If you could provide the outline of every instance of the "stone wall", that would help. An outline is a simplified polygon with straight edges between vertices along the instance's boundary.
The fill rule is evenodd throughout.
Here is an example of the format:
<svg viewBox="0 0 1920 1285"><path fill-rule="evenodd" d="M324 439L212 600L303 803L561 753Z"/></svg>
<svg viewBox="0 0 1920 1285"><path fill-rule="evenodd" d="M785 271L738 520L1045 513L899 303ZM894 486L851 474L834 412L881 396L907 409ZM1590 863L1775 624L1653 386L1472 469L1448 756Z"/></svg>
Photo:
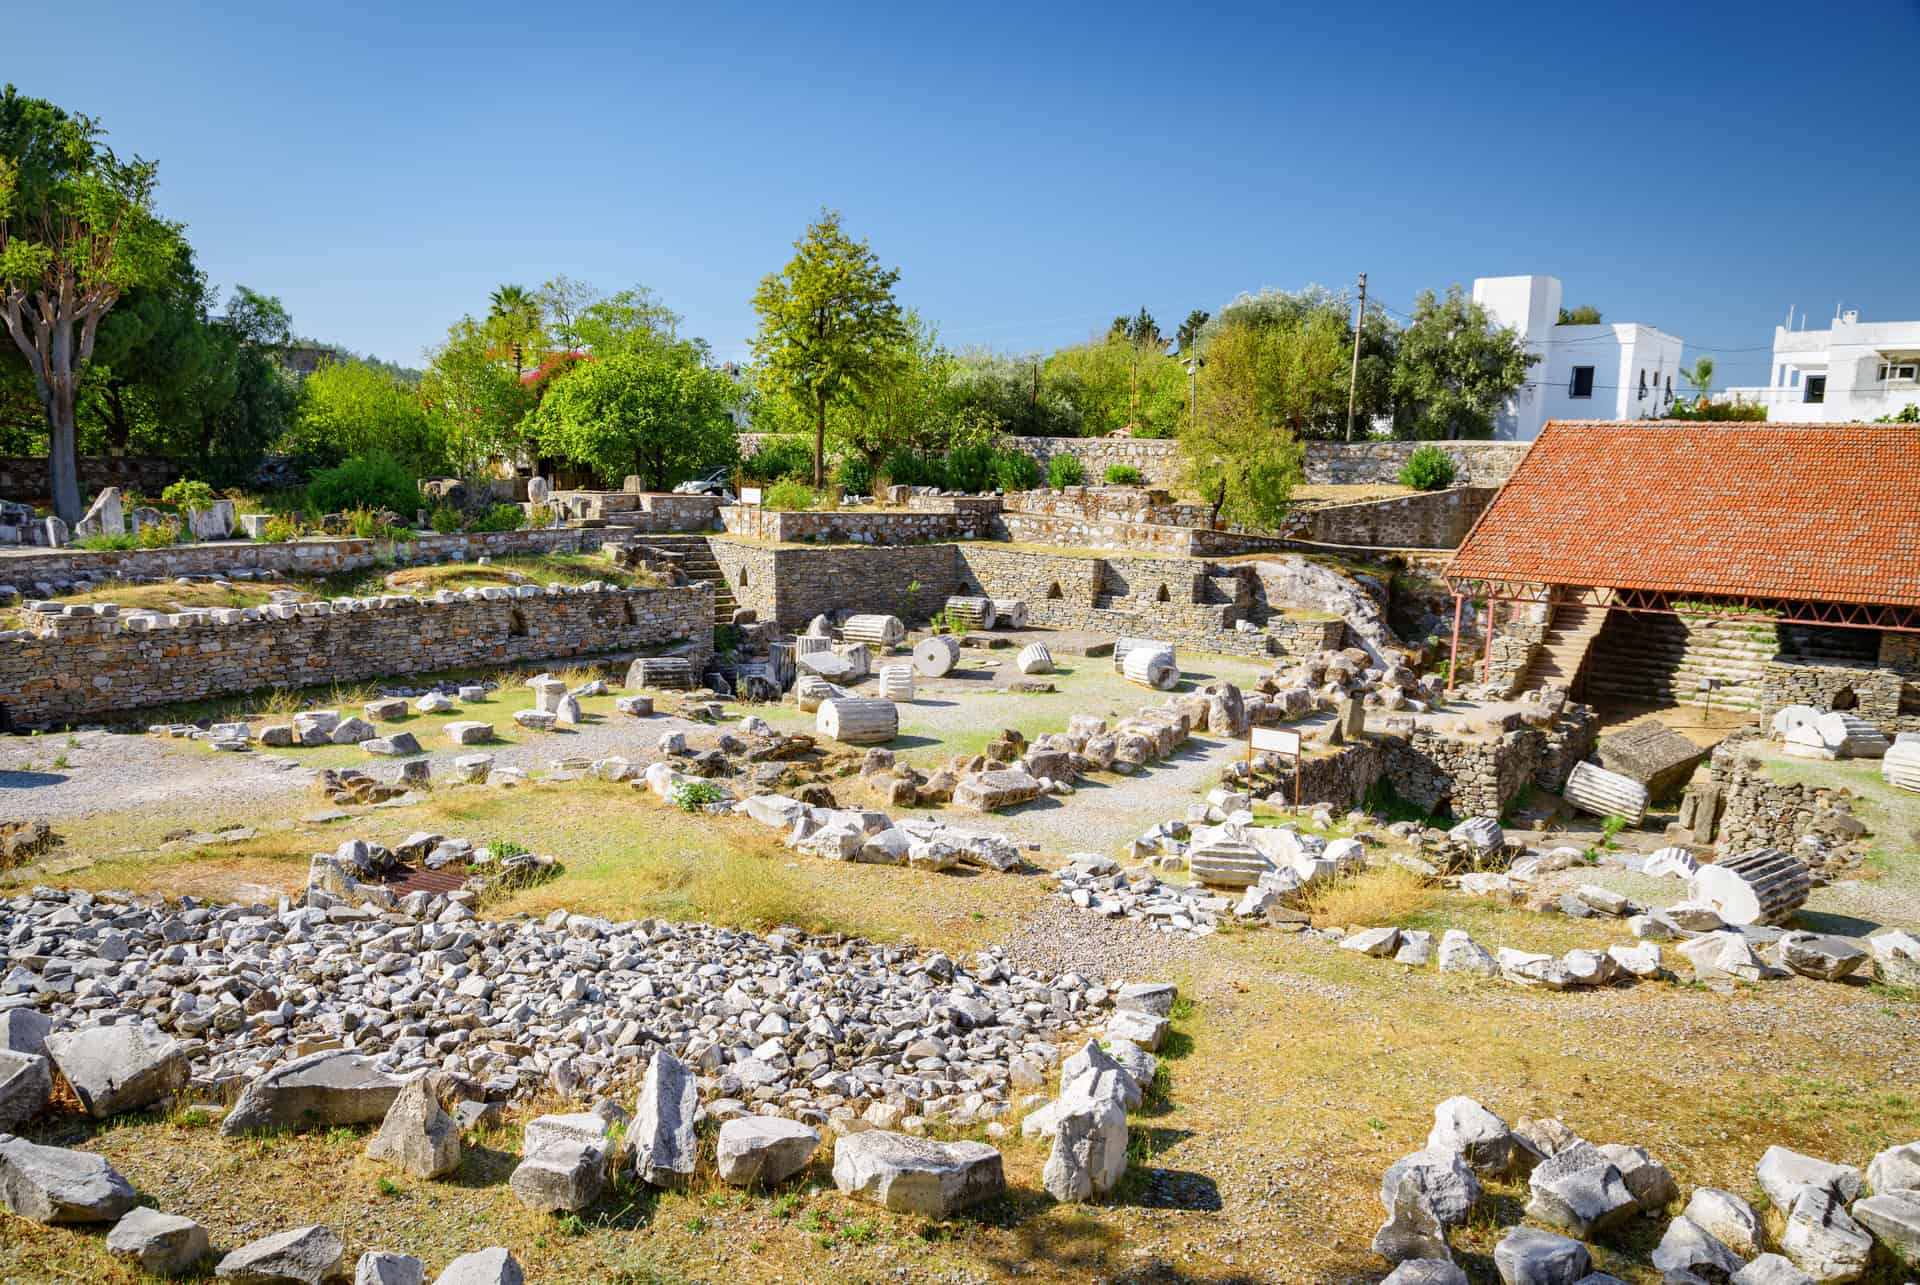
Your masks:
<svg viewBox="0 0 1920 1285"><path fill-rule="evenodd" d="M1411 735L1390 742L1385 762L1387 776L1398 797L1427 811L1446 810L1458 818L1501 815L1508 803L1530 785L1545 753L1545 735L1535 728L1518 729L1484 741L1444 736L1419 727Z"/></svg>
<svg viewBox="0 0 1920 1285"><path fill-rule="evenodd" d="M601 521L650 533L695 533L716 530L719 526L717 515L722 503L718 497L681 495L636 491L569 490L551 492L550 501L562 517L574 520Z"/></svg>
<svg viewBox="0 0 1920 1285"><path fill-rule="evenodd" d="M1456 549L1471 527L1498 492L1498 487L1466 486L1437 491L1301 510L1293 529L1298 538L1326 544L1378 548Z"/></svg>
<svg viewBox="0 0 1920 1285"><path fill-rule="evenodd" d="M1009 437L1002 442L1003 447L1030 455L1038 462L1044 475L1049 460L1056 455L1072 455L1081 461L1087 483L1104 482L1106 470L1110 465L1129 465L1138 470L1143 481L1149 484L1171 484L1179 475L1178 441L1171 439L1100 437L1078 438L1039 437Z"/></svg>
<svg viewBox="0 0 1920 1285"><path fill-rule="evenodd" d="M1752 741L1730 740L1717 747L1708 760L1708 778L1719 791L1721 809L1715 838L1723 851L1737 853L1764 846L1794 851L1809 861L1817 860L1819 848L1796 848L1799 840L1810 833L1841 842L1860 832L1851 812L1851 792L1809 784L1774 781L1765 777L1761 761L1751 753Z"/></svg>
<svg viewBox="0 0 1920 1285"><path fill-rule="evenodd" d="M775 548L718 537L708 542L737 603L792 630L802 628L814 615L839 610L894 614L917 624L943 608L946 598L961 591L953 545L830 545L817 548Z"/></svg>
<svg viewBox="0 0 1920 1285"><path fill-rule="evenodd" d="M1408 457L1421 446L1435 445L1452 457L1456 466L1455 485L1497 486L1510 476L1527 450L1530 443L1483 441L1431 441L1345 442L1306 442L1303 474L1309 484L1396 484Z"/></svg>
<svg viewBox="0 0 1920 1285"><path fill-rule="evenodd" d="M78 462L79 481L82 492L95 491L111 486L155 497L167 486L180 478L178 467L169 459L147 456L80 456ZM44 501L49 495L48 462L45 457L0 456L0 499L22 502Z"/></svg>
<svg viewBox="0 0 1920 1285"><path fill-rule="evenodd" d="M292 576L317 576L370 568L388 560L400 563L432 563L483 556L499 557L592 551L616 532L579 526L499 532L420 535L410 542L396 543L349 537L304 539L281 543L226 541L121 551L49 550L0 550L0 582L26 590L38 581L82 578L99 580L217 574L234 570L269 571Z"/></svg>
<svg viewBox="0 0 1920 1285"><path fill-rule="evenodd" d="M996 525L999 538L1018 543L1080 548L1143 551L1184 558L1193 556L1203 532L1185 527L1150 525L1121 518L1100 518L1008 512L1002 514Z"/></svg>
<svg viewBox="0 0 1920 1285"><path fill-rule="evenodd" d="M858 543L874 545L905 545L962 539L987 539L994 534L994 514L989 507L952 508L943 511L914 509L860 510L855 509L790 511L735 505L721 507L719 513L727 535L776 543Z"/></svg>
<svg viewBox="0 0 1920 1285"><path fill-rule="evenodd" d="M1861 718L1891 732L1899 727L1905 683L1903 675L1896 670L1863 663L1785 661L1776 659L1763 668L1760 685L1763 722L1768 722L1780 707L1800 703L1822 710L1849 708Z"/></svg>
<svg viewBox="0 0 1920 1285"><path fill-rule="evenodd" d="M174 614L101 614L92 608L69 608L62 614L23 612L29 628L0 637L0 727L17 728L113 718L141 708L234 695L258 689L362 681L397 675L556 661L682 643L699 672L712 650L713 593L709 588L548 590L528 586L444 594L425 601L401 595Z"/></svg>
<svg viewBox="0 0 1920 1285"><path fill-rule="evenodd" d="M1207 505L1174 502L1165 490L1141 486L1086 485L1056 490L1045 488L1007 494L1005 509L1026 514L1185 527L1206 526L1211 515Z"/></svg>

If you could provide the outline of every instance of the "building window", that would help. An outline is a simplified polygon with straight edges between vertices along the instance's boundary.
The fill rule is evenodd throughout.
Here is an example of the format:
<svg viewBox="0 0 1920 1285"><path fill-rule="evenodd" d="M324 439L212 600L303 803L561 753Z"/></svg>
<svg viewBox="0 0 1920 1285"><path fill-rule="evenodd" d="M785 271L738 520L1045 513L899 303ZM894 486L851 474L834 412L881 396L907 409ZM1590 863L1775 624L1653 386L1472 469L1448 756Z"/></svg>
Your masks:
<svg viewBox="0 0 1920 1285"><path fill-rule="evenodd" d="M1882 382L1915 382L1920 373L1920 363L1885 363L1879 367L1879 377Z"/></svg>
<svg viewBox="0 0 1920 1285"><path fill-rule="evenodd" d="M1647 378L1646 373L1643 368L1639 373L1638 387L1637 396L1639 400L1645 400L1647 395Z"/></svg>
<svg viewBox="0 0 1920 1285"><path fill-rule="evenodd" d="M1805 378L1803 401L1807 404L1819 404L1824 402L1824 394L1826 383L1826 376L1809 376Z"/></svg>
<svg viewBox="0 0 1920 1285"><path fill-rule="evenodd" d="M1570 398L1587 399L1593 397L1595 366L1575 366L1572 370L1568 393Z"/></svg>

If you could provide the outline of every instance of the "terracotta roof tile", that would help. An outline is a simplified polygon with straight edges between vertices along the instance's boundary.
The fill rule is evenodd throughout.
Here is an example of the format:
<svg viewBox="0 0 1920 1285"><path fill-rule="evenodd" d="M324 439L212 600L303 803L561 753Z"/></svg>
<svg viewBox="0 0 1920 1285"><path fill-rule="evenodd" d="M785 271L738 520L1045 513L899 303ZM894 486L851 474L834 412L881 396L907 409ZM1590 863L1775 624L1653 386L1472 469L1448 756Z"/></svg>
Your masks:
<svg viewBox="0 0 1920 1285"><path fill-rule="evenodd" d="M1910 425L1839 424L1824 425L1550 421L1457 552L1446 573L1455 579L1492 579L1708 595L1738 595L1897 606L1920 606L1920 429Z"/></svg>

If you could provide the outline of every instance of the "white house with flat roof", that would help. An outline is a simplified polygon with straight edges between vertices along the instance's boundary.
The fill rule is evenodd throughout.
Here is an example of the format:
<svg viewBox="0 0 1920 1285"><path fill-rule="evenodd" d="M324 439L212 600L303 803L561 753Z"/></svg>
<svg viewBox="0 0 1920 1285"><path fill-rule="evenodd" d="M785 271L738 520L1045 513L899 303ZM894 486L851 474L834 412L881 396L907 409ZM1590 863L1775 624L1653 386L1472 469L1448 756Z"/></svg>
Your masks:
<svg viewBox="0 0 1920 1285"><path fill-rule="evenodd" d="M1771 420L1814 423L1871 422L1920 404L1920 321L1863 323L1855 310L1838 313L1829 329L1815 330L1775 327L1771 383L1765 387L1728 388L1724 395L1766 406Z"/></svg>
<svg viewBox="0 0 1920 1285"><path fill-rule="evenodd" d="M1475 279L1471 297L1486 308L1497 324L1513 328L1538 360L1529 370L1526 383L1507 403L1496 420L1496 437L1507 440L1532 440L1548 420L1625 420L1663 417L1673 404L1684 352L1681 338L1639 323L1559 324L1563 284L1554 276L1525 275Z"/></svg>

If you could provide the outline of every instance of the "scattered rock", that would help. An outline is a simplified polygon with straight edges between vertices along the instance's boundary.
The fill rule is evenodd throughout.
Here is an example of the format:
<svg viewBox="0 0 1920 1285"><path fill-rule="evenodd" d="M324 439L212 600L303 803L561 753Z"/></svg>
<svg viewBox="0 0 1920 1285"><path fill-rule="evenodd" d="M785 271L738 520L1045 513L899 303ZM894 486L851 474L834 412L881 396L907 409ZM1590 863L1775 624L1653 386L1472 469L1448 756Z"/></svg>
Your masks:
<svg viewBox="0 0 1920 1285"><path fill-rule="evenodd" d="M210 1255L211 1247L207 1231L192 1219L163 1213L141 1205L131 1210L117 1222L107 1237L107 1248L114 1256L129 1259L147 1273L164 1276L180 1275Z"/></svg>
<svg viewBox="0 0 1920 1285"><path fill-rule="evenodd" d="M833 1173L836 1186L843 1193L873 1201L895 1212L913 1213L937 1219L1004 1192L1005 1180L1000 1152L988 1145L972 1142L940 1143L924 1138L876 1129L842 1138L836 1145Z"/></svg>
<svg viewBox="0 0 1920 1285"><path fill-rule="evenodd" d="M318 1285L344 1274L344 1243L338 1235L324 1226L313 1225L265 1237L234 1250L221 1259L215 1270L216 1277L249 1285Z"/></svg>
<svg viewBox="0 0 1920 1285"><path fill-rule="evenodd" d="M87 1152L35 1144L8 1134L0 1134L0 1204L15 1215L44 1223L93 1223L115 1221L134 1207L137 1197L134 1187L101 1156Z"/></svg>
<svg viewBox="0 0 1920 1285"><path fill-rule="evenodd" d="M719 1131L716 1154L719 1177L729 1184L745 1187L777 1185L806 1168L820 1142L820 1135L813 1129L784 1117L750 1116L724 1121Z"/></svg>

